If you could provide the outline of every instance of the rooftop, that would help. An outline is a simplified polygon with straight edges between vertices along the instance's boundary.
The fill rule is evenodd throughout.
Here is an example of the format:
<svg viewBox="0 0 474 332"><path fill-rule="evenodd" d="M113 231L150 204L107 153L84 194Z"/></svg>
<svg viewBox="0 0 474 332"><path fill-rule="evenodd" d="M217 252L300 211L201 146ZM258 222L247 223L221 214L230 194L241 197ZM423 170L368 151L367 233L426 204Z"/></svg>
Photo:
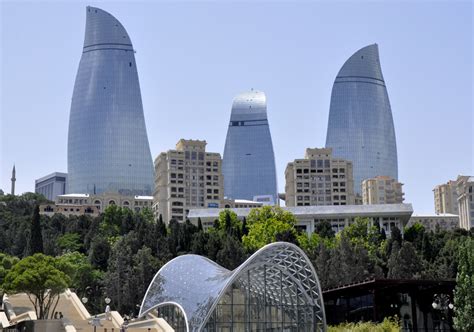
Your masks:
<svg viewBox="0 0 474 332"><path fill-rule="evenodd" d="M452 217L459 217L459 216L455 214L445 213L435 214L437 213L414 213L413 215L412 213L412 218L415 217L433 218Z"/></svg>
<svg viewBox="0 0 474 332"><path fill-rule="evenodd" d="M296 216L306 216L337 217L350 216L355 217L359 216L363 217L378 216L393 216L397 215L404 216L411 216L413 209L411 204L401 203L403 204L385 204L363 205L356 205L334 206L330 205L326 206L308 206L286 207L281 208L292 213ZM190 209L188 216L189 218L218 217L220 212L225 209L214 209ZM250 208L235 208L230 210L234 211L239 217L246 217L252 209Z"/></svg>
<svg viewBox="0 0 474 332"><path fill-rule="evenodd" d="M90 195L89 194L71 193L72 194L68 194L58 195L58 197L65 198L72 197L70 198L75 198L82 197L80 198L90 197Z"/></svg>

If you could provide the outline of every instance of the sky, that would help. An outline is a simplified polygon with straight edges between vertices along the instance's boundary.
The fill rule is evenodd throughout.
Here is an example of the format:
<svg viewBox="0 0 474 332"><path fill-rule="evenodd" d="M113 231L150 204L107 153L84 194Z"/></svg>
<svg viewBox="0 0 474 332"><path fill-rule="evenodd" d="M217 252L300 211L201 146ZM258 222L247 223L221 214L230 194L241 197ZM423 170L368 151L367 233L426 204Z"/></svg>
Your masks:
<svg viewBox="0 0 474 332"><path fill-rule="evenodd" d="M55 171L67 172L67 135L71 97L84 39L86 5L97 6L111 13L126 27L134 46L149 141L153 159L162 151L173 149L180 138L206 140L208 152L223 152L233 96L252 88L266 92L269 120L276 160L279 192L284 192L284 173L287 162L303 157L307 147L323 147L325 143L332 84L341 66L358 49L376 42L379 46L381 64L391 104L397 138L399 179L404 184L405 202L412 203L416 214L434 212L433 188L461 174L473 175L474 156L473 81L473 5L471 1L255 1L251 2L235 1L139 1L102 2L62 1L0 1L1 22L0 95L0 188L9 193L12 166L16 165L16 193L34 191L34 180Z"/></svg>

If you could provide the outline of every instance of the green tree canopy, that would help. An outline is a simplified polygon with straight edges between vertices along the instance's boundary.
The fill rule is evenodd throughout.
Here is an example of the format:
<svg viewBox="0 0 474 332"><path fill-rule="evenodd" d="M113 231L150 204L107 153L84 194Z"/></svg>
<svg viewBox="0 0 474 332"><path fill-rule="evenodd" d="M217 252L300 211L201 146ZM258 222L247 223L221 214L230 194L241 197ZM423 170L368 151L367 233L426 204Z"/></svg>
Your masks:
<svg viewBox="0 0 474 332"><path fill-rule="evenodd" d="M77 252L69 252L57 258L57 265L59 269L67 274L71 280L70 287L74 288L81 293L85 291L88 286L93 286L100 283L103 274L101 271L94 269L92 265L88 262L88 257L81 253Z"/></svg>
<svg viewBox="0 0 474 332"><path fill-rule="evenodd" d="M293 214L278 207L268 206L264 206L264 207L252 209L247 218L248 234L242 237L242 241L245 248L251 251L259 249L265 245L276 241L280 234L288 232L292 233L293 238L296 238L296 231L294 227L296 220Z"/></svg>
<svg viewBox="0 0 474 332"><path fill-rule="evenodd" d="M29 254L42 253L43 251L43 245L42 230L40 217L39 210L39 205L36 205L33 214L31 226L30 230L29 247Z"/></svg>
<svg viewBox="0 0 474 332"><path fill-rule="evenodd" d="M425 232L425 227L421 224L417 222L418 223L414 223L412 226L404 228L404 240L414 243L414 244L421 243L423 236Z"/></svg>
<svg viewBox="0 0 474 332"><path fill-rule="evenodd" d="M4 279L7 274L12 268L19 260L17 257L10 256L6 254L2 253L0 253L0 305L1 305L3 297L3 290L2 285L4 281Z"/></svg>
<svg viewBox="0 0 474 332"><path fill-rule="evenodd" d="M77 251L82 248L81 239L80 240L80 235L76 233L66 233L66 234L59 236L56 241L57 245L64 253Z"/></svg>
<svg viewBox="0 0 474 332"><path fill-rule="evenodd" d="M219 213L218 226L218 230L223 232L228 235L233 235L239 238L242 232L242 222L238 218L236 213L228 209L225 209Z"/></svg>
<svg viewBox="0 0 474 332"><path fill-rule="evenodd" d="M241 242L236 239L236 238L232 236L228 236L223 238L222 249L217 253L216 262L222 266L228 269L232 270L239 266L245 260L244 249Z"/></svg>
<svg viewBox="0 0 474 332"><path fill-rule="evenodd" d="M455 308L454 325L459 331L464 332L474 331L474 239L468 238L462 245L460 249L459 262L459 271L456 278L457 284L455 289L454 302Z"/></svg>
<svg viewBox="0 0 474 332"><path fill-rule="evenodd" d="M61 271L59 262L56 258L39 253L24 258L12 267L5 277L3 285L4 290L9 293L26 293L35 308L36 314L38 319L47 319L51 317L59 300L59 296L68 286L71 280L65 272Z"/></svg>
<svg viewBox="0 0 474 332"><path fill-rule="evenodd" d="M332 228L331 223L327 220L323 220L323 221L315 223L315 228L314 233L320 234L319 235L323 238L334 238L335 234L335 233Z"/></svg>
<svg viewBox="0 0 474 332"><path fill-rule="evenodd" d="M396 279L416 279L420 278L421 274L422 266L422 262L413 245L409 242L405 242L404 241L400 249L398 242L394 241L392 245L391 255L388 261L388 277Z"/></svg>

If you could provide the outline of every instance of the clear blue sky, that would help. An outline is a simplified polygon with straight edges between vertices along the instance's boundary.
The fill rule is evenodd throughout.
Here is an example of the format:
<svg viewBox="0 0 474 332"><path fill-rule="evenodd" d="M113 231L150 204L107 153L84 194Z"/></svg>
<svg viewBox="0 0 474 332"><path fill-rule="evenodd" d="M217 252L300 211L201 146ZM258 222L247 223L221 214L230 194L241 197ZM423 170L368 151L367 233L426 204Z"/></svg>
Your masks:
<svg viewBox="0 0 474 332"><path fill-rule="evenodd" d="M86 5L98 6L114 15L127 29L134 45L150 145L153 158L163 151L173 148L180 138L207 139L209 152L223 152L232 99L238 93L253 88L264 91L268 99L268 113L276 157L279 191L284 192L284 172L287 162L304 156L305 147L324 147L332 84L338 71L346 59L358 49L372 43L379 43L381 63L392 107L398 146L399 178L405 184L406 202L413 203L415 212L433 212L433 187L461 174L473 174L473 6L470 1L420 2L227 2L3 2L1 6L1 110L0 144L1 188L9 193L11 169L15 162L17 171L17 192L34 191L34 179L55 171L67 171L67 136L70 102L84 37Z"/></svg>

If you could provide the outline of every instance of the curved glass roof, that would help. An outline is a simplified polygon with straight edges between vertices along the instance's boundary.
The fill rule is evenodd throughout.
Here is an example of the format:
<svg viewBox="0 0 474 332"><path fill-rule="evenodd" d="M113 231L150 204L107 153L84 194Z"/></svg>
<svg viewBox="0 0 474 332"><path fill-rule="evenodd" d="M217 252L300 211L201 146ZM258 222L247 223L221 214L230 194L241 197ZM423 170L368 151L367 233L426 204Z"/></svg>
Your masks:
<svg viewBox="0 0 474 332"><path fill-rule="evenodd" d="M253 294L258 295L265 294L265 298L274 303L278 303L282 306L299 305L304 304L313 308L312 313L316 331L325 331L325 316L321 290L317 276L311 263L302 250L295 245L284 242L275 242L260 249L235 270L230 271L204 257L196 255L185 255L177 257L163 266L154 277L146 293L141 306L139 316L143 316L154 309L170 305L176 305L182 312L186 322L187 331L199 331L203 329L222 296L237 280Z"/></svg>

